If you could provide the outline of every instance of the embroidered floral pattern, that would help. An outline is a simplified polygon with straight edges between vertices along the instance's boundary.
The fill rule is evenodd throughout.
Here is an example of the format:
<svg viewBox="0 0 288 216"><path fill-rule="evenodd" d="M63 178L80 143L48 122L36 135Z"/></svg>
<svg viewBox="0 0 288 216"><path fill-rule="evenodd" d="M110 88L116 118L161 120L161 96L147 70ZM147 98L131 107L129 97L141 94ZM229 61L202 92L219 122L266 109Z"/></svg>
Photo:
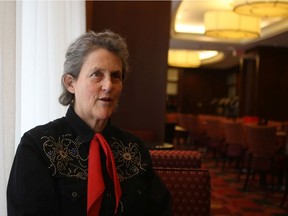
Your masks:
<svg viewBox="0 0 288 216"><path fill-rule="evenodd" d="M138 145L137 143L128 143L128 145L124 145L122 141L115 138L111 138L111 147L113 151L116 163L119 180L122 181L126 179L130 178L136 175L141 171L145 171L147 166L148 165L142 162L141 154L139 150Z"/></svg>
<svg viewBox="0 0 288 216"><path fill-rule="evenodd" d="M49 159L51 163L49 167L52 171L53 176L58 173L69 177L75 177L81 179L87 179L87 158L82 158L80 155L78 150L81 143L77 138L74 140L71 139L71 134L67 134L57 138L45 136L41 138L45 140L43 144L43 149L46 155Z"/></svg>

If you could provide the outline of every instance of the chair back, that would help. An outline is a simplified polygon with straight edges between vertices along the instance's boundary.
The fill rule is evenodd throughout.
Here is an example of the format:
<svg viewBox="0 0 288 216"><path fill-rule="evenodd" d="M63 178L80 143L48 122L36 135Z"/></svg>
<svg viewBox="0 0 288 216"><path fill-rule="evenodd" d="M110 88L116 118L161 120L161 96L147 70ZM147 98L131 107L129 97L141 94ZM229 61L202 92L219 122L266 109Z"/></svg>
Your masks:
<svg viewBox="0 0 288 216"><path fill-rule="evenodd" d="M275 153L276 149L276 128L275 126L271 126L249 125L245 125L245 132L249 148L249 151L254 154L263 155L272 155Z"/></svg>
<svg viewBox="0 0 288 216"><path fill-rule="evenodd" d="M198 135L196 134L201 134L203 131L200 120L198 116L189 116L188 119L188 127L187 129L193 134Z"/></svg>
<svg viewBox="0 0 288 216"><path fill-rule="evenodd" d="M244 148L248 147L247 146L246 141L245 143L244 132L243 127L241 122L228 121L224 121L226 122L223 122L224 131L224 135L226 143L231 144L235 144L240 145Z"/></svg>
<svg viewBox="0 0 288 216"><path fill-rule="evenodd" d="M223 138L224 137L224 133L223 126L220 120L218 119L210 119L208 120L207 120L206 124L206 128L208 137L214 140L215 138L215 140L219 140Z"/></svg>
<svg viewBox="0 0 288 216"><path fill-rule="evenodd" d="M202 156L200 152L191 150L149 150L152 160L154 169L156 167L161 167L180 168L201 168L201 158Z"/></svg>
<svg viewBox="0 0 288 216"><path fill-rule="evenodd" d="M206 216L210 215L211 209L211 179L210 174L208 170L197 169L171 168L159 168L153 168L159 176L167 187L171 194L172 202L172 208L173 216L184 216L188 215L190 216L197 215L201 215Z"/></svg>

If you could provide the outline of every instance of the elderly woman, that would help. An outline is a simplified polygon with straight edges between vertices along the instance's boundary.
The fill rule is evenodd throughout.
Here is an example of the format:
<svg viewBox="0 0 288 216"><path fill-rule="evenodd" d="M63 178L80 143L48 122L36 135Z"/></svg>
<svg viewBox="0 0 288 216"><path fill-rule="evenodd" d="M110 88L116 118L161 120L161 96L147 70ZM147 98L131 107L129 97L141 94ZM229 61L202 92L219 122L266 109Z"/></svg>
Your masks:
<svg viewBox="0 0 288 216"><path fill-rule="evenodd" d="M59 99L61 105L69 105L66 116L32 129L24 134L18 147L14 160L7 189L8 216L57 216L76 216L93 215L110 216L114 215L133 216L151 216L170 215L170 198L169 193L153 170L150 156L142 141L133 135L116 127L111 124L110 118L116 107L123 88L123 81L128 71L128 52L126 42L120 35L108 30L100 33L91 32L85 33L70 45L66 54L66 60L64 66L64 74L62 78L63 92Z"/></svg>

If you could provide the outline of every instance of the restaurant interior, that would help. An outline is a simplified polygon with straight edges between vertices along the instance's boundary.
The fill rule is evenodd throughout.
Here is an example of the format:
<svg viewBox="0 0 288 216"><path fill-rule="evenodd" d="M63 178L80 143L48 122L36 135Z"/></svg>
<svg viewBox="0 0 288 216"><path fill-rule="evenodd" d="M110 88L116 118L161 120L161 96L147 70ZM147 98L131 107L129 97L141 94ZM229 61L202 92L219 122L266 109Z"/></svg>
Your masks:
<svg viewBox="0 0 288 216"><path fill-rule="evenodd" d="M130 55L130 72L124 83L124 90L113 120L115 124L139 136L145 143L150 151L154 167L170 190L173 198L173 215L216 215L214 195L215 189L213 167L222 172L231 172L241 187L240 192L268 190L279 198L274 204L283 215L288 214L288 197L287 159L288 151L288 99L288 1L230 0L192 0L188 1L86 1L86 16L87 30L97 30L110 29L119 33L126 38ZM234 213L219 214L220 215L246 215ZM214 165L207 168L207 162ZM260 212L251 215L265 215ZM264 212L265 207L261 206Z"/></svg>

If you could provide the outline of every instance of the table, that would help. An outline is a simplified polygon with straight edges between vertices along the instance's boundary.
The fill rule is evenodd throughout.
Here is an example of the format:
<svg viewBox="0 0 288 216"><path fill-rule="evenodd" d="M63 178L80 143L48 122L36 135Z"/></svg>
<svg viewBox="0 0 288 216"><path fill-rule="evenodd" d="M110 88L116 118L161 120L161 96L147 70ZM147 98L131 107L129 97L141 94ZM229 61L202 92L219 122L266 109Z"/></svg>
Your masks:
<svg viewBox="0 0 288 216"><path fill-rule="evenodd" d="M155 145L155 149L162 150L169 150L174 149L174 145L170 143L164 143L161 145Z"/></svg>

